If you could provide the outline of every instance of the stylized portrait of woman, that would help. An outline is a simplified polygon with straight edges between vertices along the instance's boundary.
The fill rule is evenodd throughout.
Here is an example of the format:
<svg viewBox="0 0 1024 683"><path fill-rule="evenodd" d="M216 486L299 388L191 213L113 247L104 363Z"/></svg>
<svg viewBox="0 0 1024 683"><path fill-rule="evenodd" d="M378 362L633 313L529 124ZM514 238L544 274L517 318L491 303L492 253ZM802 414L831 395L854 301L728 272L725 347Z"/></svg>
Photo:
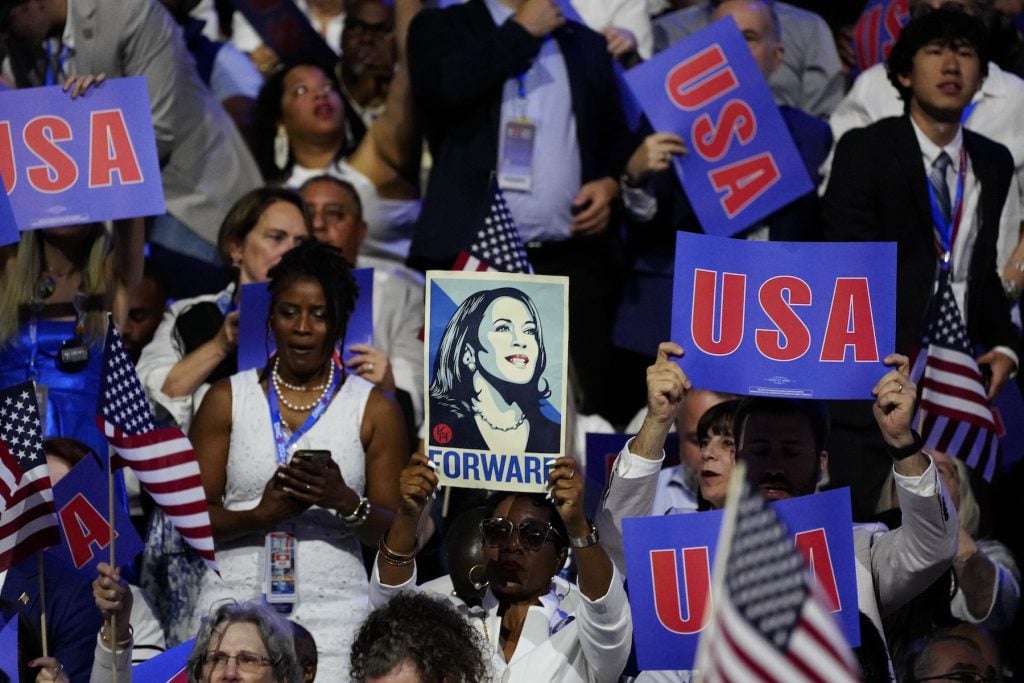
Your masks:
<svg viewBox="0 0 1024 683"><path fill-rule="evenodd" d="M559 453L561 424L542 412L542 403L552 395L549 383L544 377L547 362L541 318L532 298L512 286L475 292L463 301L448 322L437 348L430 389L430 444L505 453Z"/></svg>

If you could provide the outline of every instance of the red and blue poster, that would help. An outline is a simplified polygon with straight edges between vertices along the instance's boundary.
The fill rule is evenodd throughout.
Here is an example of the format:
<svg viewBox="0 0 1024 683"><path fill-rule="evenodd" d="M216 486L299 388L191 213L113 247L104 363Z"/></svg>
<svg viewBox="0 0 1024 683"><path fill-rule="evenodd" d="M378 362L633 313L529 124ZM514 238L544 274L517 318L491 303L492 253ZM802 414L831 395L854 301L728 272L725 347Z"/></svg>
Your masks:
<svg viewBox="0 0 1024 683"><path fill-rule="evenodd" d="M714 608L711 576L723 515L722 510L640 518L628 518L623 521L623 536L638 665L641 670L692 669L700 635L708 625ZM856 572L849 490L844 488L777 502L773 506L792 535L812 574L822 589L848 641L855 647L860 641Z"/></svg>
<svg viewBox="0 0 1024 683"><path fill-rule="evenodd" d="M77 569L95 575L99 562L109 562L110 533L107 473L97 458L87 455L53 487L53 496L63 543L46 550L69 563ZM123 506L117 503L114 541L117 566L130 565L143 548L143 543Z"/></svg>
<svg viewBox="0 0 1024 683"><path fill-rule="evenodd" d="M822 399L870 399L872 387L887 369L880 362L895 349L896 243L869 242L847 243L800 243L751 241L680 232L677 236L673 290L672 339L685 347L680 365L696 386L737 394Z"/></svg>
<svg viewBox="0 0 1024 683"><path fill-rule="evenodd" d="M269 357L276 349L273 337L269 330L267 320L271 298L267 282L242 285L239 301L238 371L264 367ZM354 354L349 348L355 343L373 344L373 268L352 270L359 294L353 312L349 319L342 349L342 361L347 362Z"/></svg>
<svg viewBox="0 0 1024 683"><path fill-rule="evenodd" d="M768 87L732 17L725 17L627 72L625 78L655 130L680 134L690 152L674 160L675 169L705 233L726 236L738 233L814 188Z"/></svg>
<svg viewBox="0 0 1024 683"><path fill-rule="evenodd" d="M854 51L857 71L865 71L876 63L885 62L903 27L909 19L908 0L868 0L855 26L854 35Z"/></svg>
<svg viewBox="0 0 1024 683"><path fill-rule="evenodd" d="M165 213L164 198L145 76L107 80L74 100L58 86L0 91L0 172L20 231Z"/></svg>

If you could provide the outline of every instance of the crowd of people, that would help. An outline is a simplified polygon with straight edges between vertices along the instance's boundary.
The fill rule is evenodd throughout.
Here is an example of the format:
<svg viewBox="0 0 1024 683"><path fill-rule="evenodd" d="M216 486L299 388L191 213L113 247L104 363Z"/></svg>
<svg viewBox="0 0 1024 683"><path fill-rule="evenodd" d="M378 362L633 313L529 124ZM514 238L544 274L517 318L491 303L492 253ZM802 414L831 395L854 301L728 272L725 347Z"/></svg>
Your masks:
<svg viewBox="0 0 1024 683"><path fill-rule="evenodd" d="M0 90L62 84L73 109L113 77L146 76L166 214L29 231L0 251L0 388L35 380L51 482L110 447L94 422L108 315L120 331L158 423L186 430L199 465L220 572L212 571L129 474L118 477L117 496L146 541L137 563L84 576L51 558L14 565L3 574L2 611L19 615L18 671L0 671L14 681L132 680L132 665L195 637L186 668L189 681L690 681L700 672L638 670L627 582L622 519L722 510L736 462L768 501L850 487L861 641L855 652L864 681L1009 681L1023 678L1019 514L1024 454L1010 437L991 482L951 453L923 446L915 418L919 393L912 367L940 292L951 291L991 404L1012 394L1001 416L1010 435L1020 433L1024 216L1024 4L1005 0L908 0L883 4L904 24L883 62L865 65L864 1L600 0L556 0L294 0L322 51L261 24L255 4L200 0L0 0ZM675 235L703 230L674 166L695 144L638 116L621 75L721 18L736 22L816 188L732 237L760 241L896 242L895 346L871 394L849 402L745 396L715 392L712 379L686 375L677 361L686 350L670 339ZM458 304L432 355L424 352L425 270L450 270L492 219L497 187L534 273L569 278L567 410L552 416L539 302L512 286L478 292ZM427 448L444 443L423 419L427 410L468 446L488 450L519 436L522 450L552 457L547 494L442 490ZM629 433L593 510L585 498L586 432ZM242 290L258 285L270 292L261 366L240 366ZM345 337L360 295L354 271L372 267L372 342ZM497 333L506 334L520 365L495 368Z"/></svg>

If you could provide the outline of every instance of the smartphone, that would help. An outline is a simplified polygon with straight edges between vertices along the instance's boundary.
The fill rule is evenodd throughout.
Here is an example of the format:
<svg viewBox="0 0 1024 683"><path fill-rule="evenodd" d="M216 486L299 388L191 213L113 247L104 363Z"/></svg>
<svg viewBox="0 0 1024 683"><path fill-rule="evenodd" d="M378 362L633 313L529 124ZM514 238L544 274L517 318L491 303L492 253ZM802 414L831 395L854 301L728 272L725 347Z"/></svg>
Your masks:
<svg viewBox="0 0 1024 683"><path fill-rule="evenodd" d="M294 453L293 458L300 458L305 460L310 463L325 466L331 461L332 457L331 451L327 450L299 450Z"/></svg>

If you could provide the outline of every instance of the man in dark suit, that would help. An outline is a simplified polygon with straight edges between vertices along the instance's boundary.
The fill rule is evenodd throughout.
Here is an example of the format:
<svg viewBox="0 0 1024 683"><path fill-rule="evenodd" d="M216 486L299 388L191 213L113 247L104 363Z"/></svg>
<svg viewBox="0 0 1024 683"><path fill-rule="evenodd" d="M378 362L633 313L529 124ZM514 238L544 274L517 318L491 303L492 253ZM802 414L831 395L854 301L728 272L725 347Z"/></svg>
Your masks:
<svg viewBox="0 0 1024 683"><path fill-rule="evenodd" d="M960 126L961 117L987 73L985 26L958 8L946 6L914 19L901 34L887 61L891 79L906 103L906 114L848 132L838 143L823 207L826 238L835 241L893 241L897 242L896 351L906 354L920 341L940 267L948 267L953 288L973 342L986 351L977 360L987 376L990 400L1017 366L1016 338L996 267L997 234L1013 171L1013 160L1005 147ZM837 404L833 411L835 423L828 449L833 456L833 485L854 485L855 515L865 516L876 500L884 474L876 465L884 460L884 452L867 428L872 418L866 402Z"/></svg>
<svg viewBox="0 0 1024 683"><path fill-rule="evenodd" d="M605 38L585 27L564 19L554 0L471 0L440 10L425 10L414 20L409 33L409 58L411 85L433 158L433 167L408 262L415 268L450 268L459 251L468 247L483 224L491 200L490 179L495 172L536 272L570 276L570 352L582 390L584 412L601 411L608 402L607 369L610 365L611 314L617 295L617 260L613 231L608 230L619 191L617 179L628 154L627 131ZM516 170L504 166L498 156L506 143L516 148ZM523 148L523 139L535 140Z"/></svg>

